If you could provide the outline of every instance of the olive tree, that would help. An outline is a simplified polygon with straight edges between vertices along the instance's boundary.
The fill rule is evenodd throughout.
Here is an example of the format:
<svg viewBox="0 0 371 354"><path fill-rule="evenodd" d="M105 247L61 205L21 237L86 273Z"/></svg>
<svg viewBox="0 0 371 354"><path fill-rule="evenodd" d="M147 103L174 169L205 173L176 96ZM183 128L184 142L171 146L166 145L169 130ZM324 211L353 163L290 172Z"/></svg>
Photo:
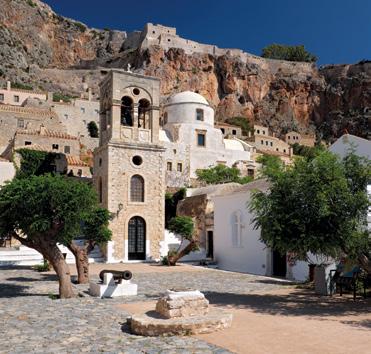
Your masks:
<svg viewBox="0 0 371 354"><path fill-rule="evenodd" d="M75 238L85 234L91 237L93 225L99 229L98 235L102 235L105 240L111 235L106 229L107 222L103 211L99 211L95 192L90 186L84 183L61 176L43 175L15 179L0 189L0 234L10 234L22 244L38 251L53 267L59 279L59 293L61 298L69 298L74 296L72 288L69 269L57 244L69 245L73 244Z"/></svg>

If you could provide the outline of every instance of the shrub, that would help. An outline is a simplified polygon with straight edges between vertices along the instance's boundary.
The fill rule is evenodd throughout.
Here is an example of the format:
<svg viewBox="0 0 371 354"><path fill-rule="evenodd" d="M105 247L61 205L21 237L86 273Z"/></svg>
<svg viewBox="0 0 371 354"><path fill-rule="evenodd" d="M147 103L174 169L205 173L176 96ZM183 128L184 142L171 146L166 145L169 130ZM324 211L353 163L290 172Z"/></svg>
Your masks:
<svg viewBox="0 0 371 354"><path fill-rule="evenodd" d="M25 84L18 82L14 83L12 83L11 86L12 88L17 89L29 90L33 90L33 87L31 85Z"/></svg>
<svg viewBox="0 0 371 354"><path fill-rule="evenodd" d="M53 93L53 101L56 102L61 102L59 101L67 102L67 103L71 102L71 101L73 97L69 95L58 92L54 92L56 93Z"/></svg>
<svg viewBox="0 0 371 354"><path fill-rule="evenodd" d="M247 176L241 178L239 169L219 164L219 165L206 169L202 169L196 170L197 179L208 184L216 184L236 182L236 183L245 184L252 181L254 178Z"/></svg>
<svg viewBox="0 0 371 354"><path fill-rule="evenodd" d="M79 22L74 22L75 27L81 32L84 33L87 29L87 27L83 24Z"/></svg>
<svg viewBox="0 0 371 354"><path fill-rule="evenodd" d="M90 121L87 126L87 128L89 132L90 137L94 138L98 138L99 137L98 128L97 124L93 121Z"/></svg>
<svg viewBox="0 0 371 354"><path fill-rule="evenodd" d="M32 0L28 0L26 1L28 5L32 7L36 7L37 6Z"/></svg>
<svg viewBox="0 0 371 354"><path fill-rule="evenodd" d="M271 44L262 49L262 57L266 58L284 60L302 62L317 62L317 57L304 49L306 48L302 45L293 46L277 44Z"/></svg>

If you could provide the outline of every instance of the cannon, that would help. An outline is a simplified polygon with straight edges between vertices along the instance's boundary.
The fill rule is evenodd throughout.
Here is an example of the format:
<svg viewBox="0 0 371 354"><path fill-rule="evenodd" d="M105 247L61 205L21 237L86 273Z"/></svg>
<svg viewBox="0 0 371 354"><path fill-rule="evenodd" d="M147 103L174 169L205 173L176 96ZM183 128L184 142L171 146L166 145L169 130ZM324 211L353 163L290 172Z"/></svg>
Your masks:
<svg viewBox="0 0 371 354"><path fill-rule="evenodd" d="M99 277L103 283L104 278L104 274L109 273L111 273L112 274L116 284L121 284L122 280L128 280L132 279L132 272L128 270L121 271L113 270L103 270L99 273Z"/></svg>

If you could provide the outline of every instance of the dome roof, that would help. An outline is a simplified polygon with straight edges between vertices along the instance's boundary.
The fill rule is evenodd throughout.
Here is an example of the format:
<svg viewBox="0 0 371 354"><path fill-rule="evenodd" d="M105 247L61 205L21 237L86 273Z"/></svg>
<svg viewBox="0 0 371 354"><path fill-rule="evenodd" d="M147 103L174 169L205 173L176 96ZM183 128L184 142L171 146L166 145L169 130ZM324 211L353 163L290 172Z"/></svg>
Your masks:
<svg viewBox="0 0 371 354"><path fill-rule="evenodd" d="M185 91L183 92L177 93L171 96L168 100L166 104L167 105L185 103L197 103L209 105L209 104L205 98L201 95L197 93L189 91Z"/></svg>

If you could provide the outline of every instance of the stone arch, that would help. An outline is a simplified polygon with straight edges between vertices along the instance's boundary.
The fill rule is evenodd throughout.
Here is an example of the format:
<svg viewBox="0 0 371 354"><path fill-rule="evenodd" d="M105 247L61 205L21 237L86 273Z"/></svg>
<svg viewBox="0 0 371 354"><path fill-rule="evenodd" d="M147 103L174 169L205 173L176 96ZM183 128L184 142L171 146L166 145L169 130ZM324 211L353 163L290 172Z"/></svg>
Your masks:
<svg viewBox="0 0 371 354"><path fill-rule="evenodd" d="M146 129L150 129L151 113L151 105L150 101L145 98L143 98L139 100L138 105L138 127L141 128Z"/></svg>
<svg viewBox="0 0 371 354"><path fill-rule="evenodd" d="M123 96L121 100L121 124L127 126L133 126L134 120L134 102L132 98L128 96Z"/></svg>

